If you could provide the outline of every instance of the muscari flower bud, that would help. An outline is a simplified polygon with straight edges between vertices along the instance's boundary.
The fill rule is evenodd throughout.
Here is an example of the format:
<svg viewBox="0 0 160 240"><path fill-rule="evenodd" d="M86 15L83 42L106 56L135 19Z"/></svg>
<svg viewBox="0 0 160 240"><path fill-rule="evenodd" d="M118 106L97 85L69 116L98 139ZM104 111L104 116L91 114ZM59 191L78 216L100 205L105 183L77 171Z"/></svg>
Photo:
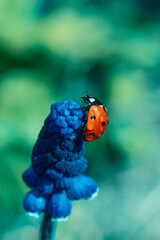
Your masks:
<svg viewBox="0 0 160 240"><path fill-rule="evenodd" d="M69 99L62 102L51 105L51 111L49 115L46 119L33 148L32 155L32 166L25 171L22 176L24 181L28 187L33 188L29 193L27 193L24 199L24 207L26 211L31 214L39 214L42 212L48 211L52 218L58 220L66 219L71 214L71 204L70 200L89 199L93 197L98 190L97 185L94 180L87 176L82 175L85 171L87 167L87 162L84 157L85 151L83 140L83 124L86 117L85 111L83 109L79 109L80 105Z"/></svg>

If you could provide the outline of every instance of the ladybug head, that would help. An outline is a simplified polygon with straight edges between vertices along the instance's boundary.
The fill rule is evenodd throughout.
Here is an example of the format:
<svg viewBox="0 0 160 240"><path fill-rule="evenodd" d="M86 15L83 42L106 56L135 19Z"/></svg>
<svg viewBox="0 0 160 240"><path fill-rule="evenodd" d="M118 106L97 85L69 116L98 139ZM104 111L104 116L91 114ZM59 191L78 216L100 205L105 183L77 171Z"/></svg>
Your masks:
<svg viewBox="0 0 160 240"><path fill-rule="evenodd" d="M100 100L98 100L94 97L91 95L86 95L82 97L83 101L88 104L91 105L101 105L103 104L98 101Z"/></svg>

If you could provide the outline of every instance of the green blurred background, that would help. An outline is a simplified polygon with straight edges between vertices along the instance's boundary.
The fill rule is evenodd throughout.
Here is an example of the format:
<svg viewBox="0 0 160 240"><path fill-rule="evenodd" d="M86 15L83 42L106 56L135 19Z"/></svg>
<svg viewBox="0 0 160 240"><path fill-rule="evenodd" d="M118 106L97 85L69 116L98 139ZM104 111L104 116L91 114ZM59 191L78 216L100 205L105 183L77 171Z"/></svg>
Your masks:
<svg viewBox="0 0 160 240"><path fill-rule="evenodd" d="M31 163L30 157L33 145L46 117L50 110L50 105L65 98L70 98L82 104L81 98L87 90L101 101L109 108L109 123L107 131L98 141L86 144L86 157L89 163L87 174L94 178L100 187L99 196L92 202L84 201L74 202L72 214L68 221L58 225L56 240L155 240L160 239L160 141L159 137L160 133L160 0L81 0L76 1L72 0L61 1L55 0L0 0L0 240L19 240L38 239L39 226L42 218L36 219L25 215L22 204L25 193L29 190L22 181L21 174Z"/></svg>

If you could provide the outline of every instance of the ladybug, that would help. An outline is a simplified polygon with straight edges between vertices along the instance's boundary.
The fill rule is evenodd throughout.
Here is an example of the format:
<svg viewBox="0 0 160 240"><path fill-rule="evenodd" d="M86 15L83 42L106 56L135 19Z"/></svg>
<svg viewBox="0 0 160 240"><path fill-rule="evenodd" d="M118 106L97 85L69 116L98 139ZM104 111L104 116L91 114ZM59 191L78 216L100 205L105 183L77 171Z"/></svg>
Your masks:
<svg viewBox="0 0 160 240"><path fill-rule="evenodd" d="M84 107L83 107L85 111L88 111L88 115L86 123L86 127L84 133L84 140L88 141L92 141L98 139L104 132L106 128L108 123L109 123L108 118L107 108L103 106L103 104L97 99L91 95L84 95L86 96L82 97L83 101L88 105Z"/></svg>

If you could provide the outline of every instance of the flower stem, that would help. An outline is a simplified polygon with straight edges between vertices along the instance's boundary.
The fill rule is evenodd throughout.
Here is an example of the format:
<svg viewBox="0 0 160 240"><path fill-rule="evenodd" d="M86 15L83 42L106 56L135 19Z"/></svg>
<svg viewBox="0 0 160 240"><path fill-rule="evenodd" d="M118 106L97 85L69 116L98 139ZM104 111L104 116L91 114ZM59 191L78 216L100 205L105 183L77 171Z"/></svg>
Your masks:
<svg viewBox="0 0 160 240"><path fill-rule="evenodd" d="M41 233L40 240L54 240L55 238L56 229L57 223L56 221L52 221L51 218L51 217L46 211L43 218L43 220L41 229Z"/></svg>

